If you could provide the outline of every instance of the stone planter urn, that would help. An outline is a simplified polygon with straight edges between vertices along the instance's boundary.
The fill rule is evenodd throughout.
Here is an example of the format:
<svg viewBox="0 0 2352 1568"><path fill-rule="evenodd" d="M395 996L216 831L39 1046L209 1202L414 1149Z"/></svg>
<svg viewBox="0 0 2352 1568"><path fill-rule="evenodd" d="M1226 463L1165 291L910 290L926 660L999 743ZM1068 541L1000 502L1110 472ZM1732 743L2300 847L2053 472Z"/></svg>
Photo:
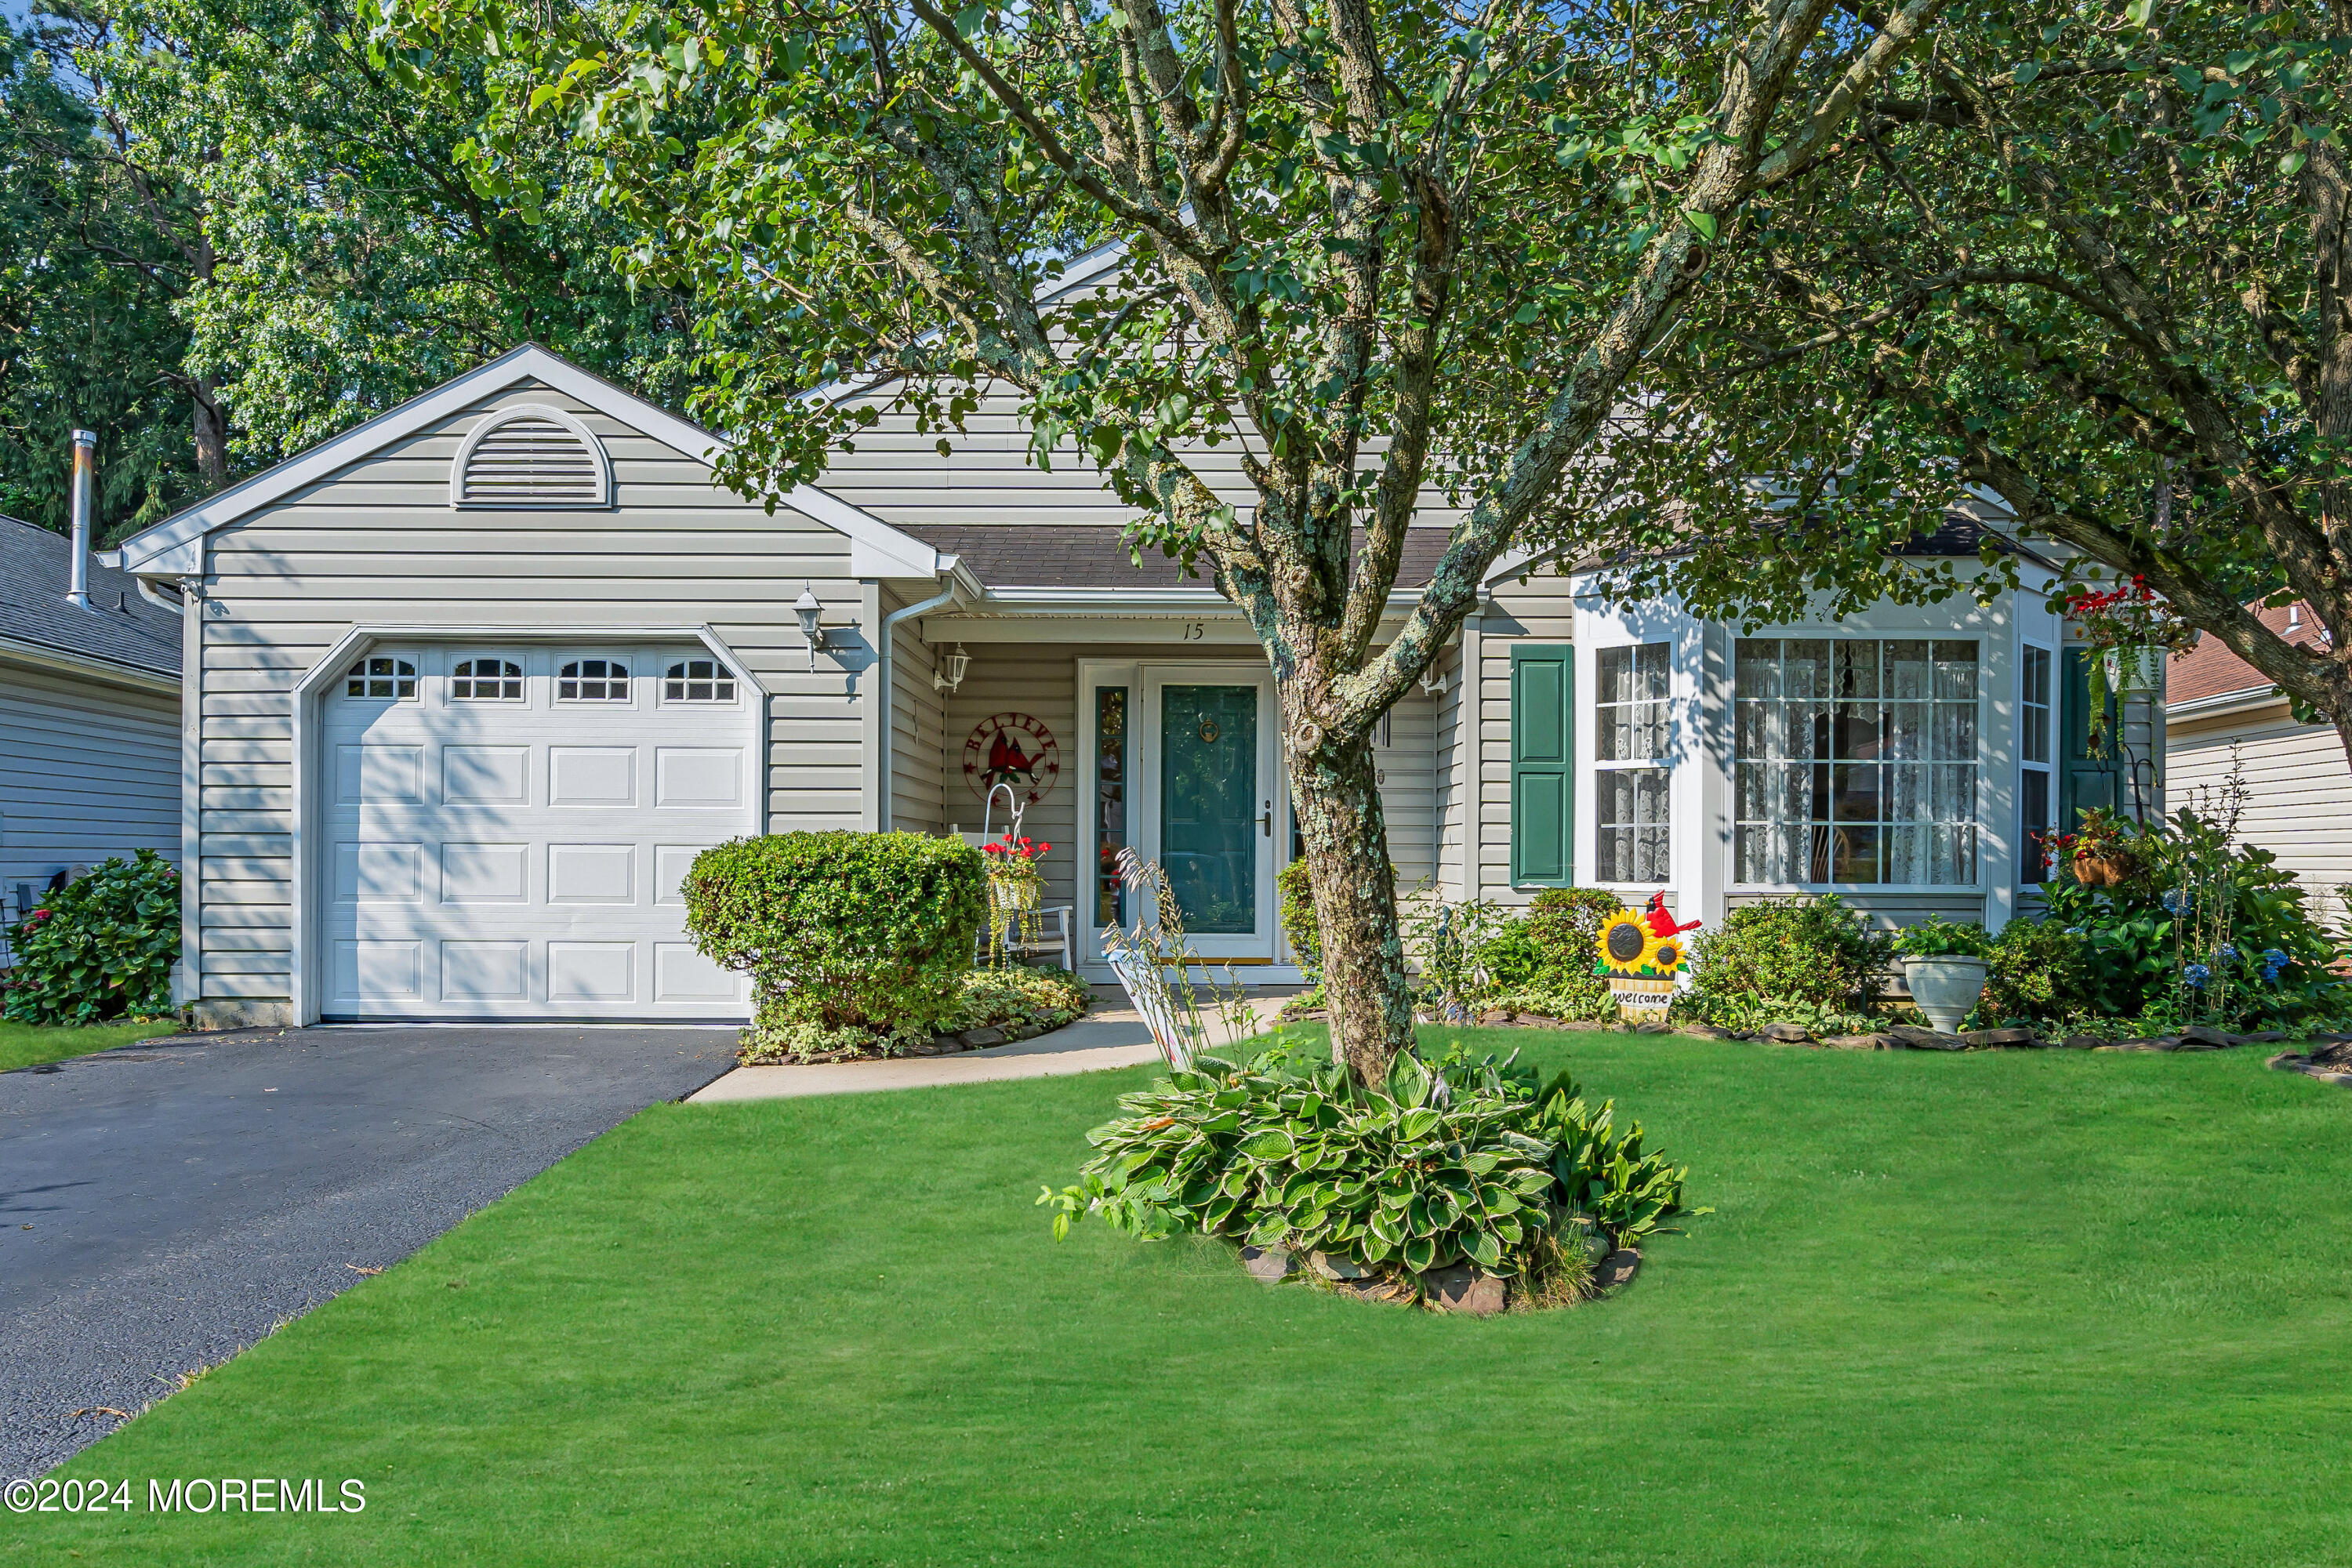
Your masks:
<svg viewBox="0 0 2352 1568"><path fill-rule="evenodd" d="M1940 1032L1954 1033L1976 1005L1985 984L1989 967L1986 959L1972 956L1945 955L1903 959L1908 988L1916 1004Z"/></svg>

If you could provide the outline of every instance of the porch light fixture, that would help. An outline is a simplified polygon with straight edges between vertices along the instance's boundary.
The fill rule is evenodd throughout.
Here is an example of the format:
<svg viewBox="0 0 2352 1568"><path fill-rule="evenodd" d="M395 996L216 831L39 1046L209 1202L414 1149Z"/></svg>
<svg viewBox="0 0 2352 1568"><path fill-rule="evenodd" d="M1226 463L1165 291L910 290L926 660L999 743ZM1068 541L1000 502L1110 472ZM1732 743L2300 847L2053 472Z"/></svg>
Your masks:
<svg viewBox="0 0 2352 1568"><path fill-rule="evenodd" d="M1425 667L1419 682L1421 689L1426 693L1433 697L1443 694L1446 689L1446 681L1444 674L1433 664Z"/></svg>
<svg viewBox="0 0 2352 1568"><path fill-rule="evenodd" d="M958 642L952 653L940 656L940 669L935 670L933 683L935 690L957 691L967 671L971 661L961 644Z"/></svg>
<svg viewBox="0 0 2352 1568"><path fill-rule="evenodd" d="M804 584L803 591L793 605L801 631L807 644L810 669L814 670L816 652L828 647L826 636L821 623L823 608L809 584Z"/></svg>

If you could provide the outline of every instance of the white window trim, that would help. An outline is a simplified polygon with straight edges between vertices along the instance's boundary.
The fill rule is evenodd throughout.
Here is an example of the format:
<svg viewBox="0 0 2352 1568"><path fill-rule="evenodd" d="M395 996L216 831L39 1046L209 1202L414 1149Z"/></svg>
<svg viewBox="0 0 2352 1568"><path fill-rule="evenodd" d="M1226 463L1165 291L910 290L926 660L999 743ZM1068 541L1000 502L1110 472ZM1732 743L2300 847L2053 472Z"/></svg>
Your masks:
<svg viewBox="0 0 2352 1568"><path fill-rule="evenodd" d="M582 421L566 411L549 405L533 403L503 407L483 417L467 436L451 465L449 479L449 504L453 510L570 510L608 508L612 503L613 479L609 455L602 443ZM591 458L594 482L594 496L587 502L564 500L533 501L467 500L465 495L465 475L472 456L483 440L501 426L524 418L546 419L562 426L582 442Z"/></svg>
<svg viewBox="0 0 2352 1568"><path fill-rule="evenodd" d="M653 677L656 705L689 707L700 710L729 709L741 704L744 687L724 662L711 658L714 681L726 681L735 689L730 696L701 699L684 696L671 698L667 690L671 665L683 667L705 656L691 655L680 659L664 658ZM690 681L694 677L680 676L681 681Z"/></svg>
<svg viewBox="0 0 2352 1568"><path fill-rule="evenodd" d="M341 694L342 700L367 702L421 702L425 683L415 661L394 656L371 653L362 655L343 669L339 679L345 688ZM354 679L363 682L384 678L396 683L404 679L411 682L412 689L408 696L380 696L349 691L349 683ZM375 658L385 658L394 666L392 672L381 677L366 669L367 663Z"/></svg>
<svg viewBox="0 0 2352 1568"><path fill-rule="evenodd" d="M1604 889L1627 889L1646 892L1675 888L1673 878L1644 881L1616 880L1600 877L1601 819L1601 773L1643 770L1664 773L1667 823L1666 863L1672 871L1675 848L1675 745L1678 723L1675 709L1676 640L1669 637L1612 644L1593 649L1591 714L1593 781L1590 791L1592 862L1595 875L1591 886ZM1637 705L1602 701L1600 662L1603 655L1622 649L1636 650L1648 646L1666 649L1666 696L1659 700L1665 709L1665 755L1641 759L1605 759L1601 754L1601 731L1603 710Z"/></svg>
<svg viewBox="0 0 2352 1568"><path fill-rule="evenodd" d="M635 708L637 704L637 682L642 677L633 656L592 652L557 653L551 662L550 681L551 704L557 709L579 707L604 709ZM619 663L628 671L625 681L629 694L624 699L574 697L566 699L560 694L564 667L593 659L604 659L609 666ZM596 679L574 675L573 679Z"/></svg>
<svg viewBox="0 0 2352 1568"><path fill-rule="evenodd" d="M2046 778L2045 797L2053 821L2039 826L2045 831L2054 827L2058 805L2058 762L2063 742L2059 719L2061 655L2059 649L2029 637L2021 638L2019 647L2016 754L2019 781L2014 801L2014 883L2021 889L2046 889L2053 877L2047 868L2037 880L2026 880L2029 864L2042 858L2031 837L2035 827L2025 821L2025 793L2022 782L2026 774L2039 773ZM2027 669L2032 653L2041 652L2046 659L2046 702L2039 705L2046 717L2045 757L2039 761L2029 759L2025 751L2028 733Z"/></svg>
<svg viewBox="0 0 2352 1568"><path fill-rule="evenodd" d="M444 706L478 707L529 707L532 673L528 660L494 652L485 654L482 650L460 648L457 650L460 657L446 659L441 696ZM477 662L486 657L514 664L520 672L520 696L486 698L476 696L460 698L454 694L454 682L458 679L478 679L478 676L461 676L457 673L457 665Z"/></svg>
<svg viewBox="0 0 2352 1568"><path fill-rule="evenodd" d="M1727 895L1780 897L1834 893L1842 896L1943 895L1987 894L1990 889L1985 872L1992 826L1986 821L1992 744L1985 717L1988 637L1979 629L1961 632L1924 627L1892 627L1825 635L1811 627L1765 626L1752 634L1760 638L1838 642L1938 641L1972 643L1977 648L1977 754L1971 761L1977 773L1973 816L1977 835L1976 878L1966 883L1744 882L1738 880L1736 860L1727 859L1725 890ZM1722 825L1729 834L1724 852L1736 856L1736 790L1738 706L1737 643L1739 634L1736 633L1727 661L1729 691L1726 718L1732 730L1724 738L1734 780Z"/></svg>

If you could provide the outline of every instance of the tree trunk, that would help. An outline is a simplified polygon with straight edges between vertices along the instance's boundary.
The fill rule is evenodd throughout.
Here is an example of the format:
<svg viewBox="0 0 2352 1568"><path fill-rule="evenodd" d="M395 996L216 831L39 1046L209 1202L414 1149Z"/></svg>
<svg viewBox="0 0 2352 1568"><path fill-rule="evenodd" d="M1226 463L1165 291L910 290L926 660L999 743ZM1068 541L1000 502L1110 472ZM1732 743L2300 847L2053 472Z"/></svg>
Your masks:
<svg viewBox="0 0 2352 1568"><path fill-rule="evenodd" d="M227 478L226 416L218 401L216 377L203 375L194 378L193 388L193 437L195 461L204 493L210 495L226 487Z"/></svg>
<svg viewBox="0 0 2352 1568"><path fill-rule="evenodd" d="M1398 919L1395 885L1370 737L1311 747L1294 743L1291 774L1294 811L1303 841L1323 952L1323 984L1335 1061L1343 1062L1367 1087L1383 1081L1392 1057L1412 1045L1413 1011Z"/></svg>

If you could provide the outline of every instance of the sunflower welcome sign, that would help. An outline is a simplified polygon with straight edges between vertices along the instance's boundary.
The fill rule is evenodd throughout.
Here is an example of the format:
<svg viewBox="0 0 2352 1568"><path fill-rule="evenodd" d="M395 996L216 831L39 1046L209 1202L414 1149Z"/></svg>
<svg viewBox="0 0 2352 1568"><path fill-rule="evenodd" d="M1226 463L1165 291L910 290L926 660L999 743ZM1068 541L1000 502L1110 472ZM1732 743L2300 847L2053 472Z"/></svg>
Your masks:
<svg viewBox="0 0 2352 1568"><path fill-rule="evenodd" d="M1676 988L1675 975L1685 966L1687 950L1682 934L1698 926L1699 921L1676 923L1661 893L1654 895L1645 912L1622 908L1607 918L1598 931L1596 975L1608 977L1622 1021L1631 1024L1664 1021Z"/></svg>

